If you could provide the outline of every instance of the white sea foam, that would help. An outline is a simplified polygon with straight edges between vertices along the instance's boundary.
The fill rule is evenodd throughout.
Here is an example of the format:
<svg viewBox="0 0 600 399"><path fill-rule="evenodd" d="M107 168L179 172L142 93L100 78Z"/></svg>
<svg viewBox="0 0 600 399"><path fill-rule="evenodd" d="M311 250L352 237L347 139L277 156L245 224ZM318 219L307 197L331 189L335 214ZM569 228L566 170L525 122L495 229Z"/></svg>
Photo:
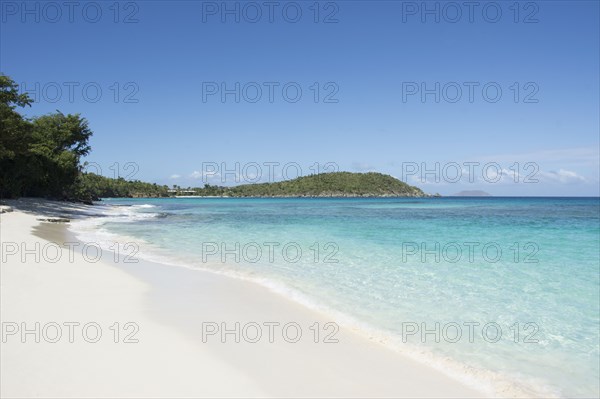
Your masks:
<svg viewBox="0 0 600 399"><path fill-rule="evenodd" d="M149 208L153 208L157 207L155 205L147 204L144 204L140 205L135 205L131 206L134 207L135 209L135 207L143 209Z"/></svg>

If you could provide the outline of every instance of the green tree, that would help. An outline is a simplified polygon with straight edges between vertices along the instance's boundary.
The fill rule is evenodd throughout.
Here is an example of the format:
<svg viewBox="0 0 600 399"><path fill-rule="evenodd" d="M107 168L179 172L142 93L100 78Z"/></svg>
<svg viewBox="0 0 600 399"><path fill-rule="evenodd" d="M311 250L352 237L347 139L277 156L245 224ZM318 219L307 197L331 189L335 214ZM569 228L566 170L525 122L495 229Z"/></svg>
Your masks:
<svg viewBox="0 0 600 399"><path fill-rule="evenodd" d="M25 94L19 94L17 85L7 76L0 74L0 196L5 197L11 197L17 195L22 191L27 177L24 172L25 162L25 157L32 139L31 137L32 125L14 110L18 107L30 106L32 100Z"/></svg>
<svg viewBox="0 0 600 399"><path fill-rule="evenodd" d="M87 120L79 115L65 115L60 112L35 118L31 121L33 126L32 133L33 141L29 149L30 160L29 169L32 183L24 194L32 196L50 196L60 198L68 198L72 197L73 186L81 170L80 163L80 157L87 155L91 149L88 142L92 132L89 128Z"/></svg>
<svg viewBox="0 0 600 399"><path fill-rule="evenodd" d="M31 99L25 94L18 94L18 87L13 80L4 75L0 75L0 195L4 197L31 196L39 196L66 199L72 199L76 181L81 172L80 159L91 151L88 142L92 134L86 119L78 115L65 115L59 112L34 118L30 121L15 111L15 107L24 107L31 104Z"/></svg>

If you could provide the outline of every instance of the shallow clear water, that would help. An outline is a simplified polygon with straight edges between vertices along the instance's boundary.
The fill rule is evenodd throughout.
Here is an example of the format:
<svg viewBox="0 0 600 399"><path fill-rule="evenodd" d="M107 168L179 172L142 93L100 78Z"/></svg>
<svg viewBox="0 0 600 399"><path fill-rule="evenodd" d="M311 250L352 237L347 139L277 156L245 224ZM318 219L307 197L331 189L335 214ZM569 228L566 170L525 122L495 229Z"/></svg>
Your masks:
<svg viewBox="0 0 600 399"><path fill-rule="evenodd" d="M166 255L180 263L256 279L317 307L341 313L364 328L383 333L392 343L418 349L466 367L459 372L483 379L493 372L487 381L505 378L540 392L569 396L599 396L600 232L600 203L598 198L465 198L383 199L107 199L106 205L124 205L98 221L105 231L142 240L145 254Z"/></svg>

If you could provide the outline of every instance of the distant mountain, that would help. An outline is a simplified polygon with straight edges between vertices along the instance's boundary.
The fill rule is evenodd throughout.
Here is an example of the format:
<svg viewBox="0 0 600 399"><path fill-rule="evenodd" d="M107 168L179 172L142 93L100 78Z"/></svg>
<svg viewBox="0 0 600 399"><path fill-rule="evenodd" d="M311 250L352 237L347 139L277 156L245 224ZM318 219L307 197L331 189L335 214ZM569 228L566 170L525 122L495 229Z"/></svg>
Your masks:
<svg viewBox="0 0 600 399"><path fill-rule="evenodd" d="M407 184L391 176L372 172L368 173L334 172L300 177L291 180L271 183L248 184L232 187L223 187L207 186L202 189L195 189L199 196L207 195L237 197L427 197L428 195L418 188Z"/></svg>
<svg viewBox="0 0 600 399"><path fill-rule="evenodd" d="M467 196L478 197L491 196L491 194L481 190L467 190L456 193L452 196Z"/></svg>

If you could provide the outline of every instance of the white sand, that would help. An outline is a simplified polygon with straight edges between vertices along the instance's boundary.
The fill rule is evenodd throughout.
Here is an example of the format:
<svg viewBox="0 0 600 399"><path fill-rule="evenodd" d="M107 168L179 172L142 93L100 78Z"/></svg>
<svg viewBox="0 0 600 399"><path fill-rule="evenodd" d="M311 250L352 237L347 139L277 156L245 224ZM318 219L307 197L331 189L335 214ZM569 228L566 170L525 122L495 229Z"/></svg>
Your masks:
<svg viewBox="0 0 600 399"><path fill-rule="evenodd" d="M35 220L42 214L56 217L72 213L93 212L93 208L40 201L9 202L16 211L0 215L0 240L2 244L0 319L4 333L24 322L30 330L38 323L47 330L40 332L40 342L36 344L34 334L25 335L23 344L21 330L13 335L4 335L0 351L0 397L266 397L482 397L483 393L467 387L436 370L399 354L378 343L343 328L335 335L339 343L322 343L325 333L321 327L330 320L256 284L209 273L144 262L133 264L115 263L111 254L104 253L104 258L95 264L85 260L80 248L72 251L72 262L65 246L60 261L53 263L41 256L38 263L32 253L21 260L22 251L10 256L14 243L33 248L36 242L42 247L52 241L60 244L74 240L65 229L68 224L45 223ZM231 329L237 321L243 326L255 321L262 329L263 337L258 343L236 342L233 334L226 335L226 343L222 343L220 334L203 338L202 325L207 322L226 323ZM281 326L294 321L302 328L303 336L297 343L288 343L282 338ZM92 322L98 323L103 334L97 343L87 343L82 336L82 325ZM126 322L137 323L139 343L122 343L128 332L122 328ZM266 322L280 322L280 327L274 327L274 343L269 343ZM313 343L313 332L308 328L316 322L321 326L320 343ZM116 322L120 323L119 343L113 343L114 334L110 327ZM50 343L57 333L51 322L61 325L62 336L57 343ZM65 322L77 322L71 344ZM55 257L54 247L47 247L47 257ZM256 331L249 326L246 337L252 339ZM89 328L88 340L95 337L95 329ZM290 329L288 339L293 338L295 329Z"/></svg>

